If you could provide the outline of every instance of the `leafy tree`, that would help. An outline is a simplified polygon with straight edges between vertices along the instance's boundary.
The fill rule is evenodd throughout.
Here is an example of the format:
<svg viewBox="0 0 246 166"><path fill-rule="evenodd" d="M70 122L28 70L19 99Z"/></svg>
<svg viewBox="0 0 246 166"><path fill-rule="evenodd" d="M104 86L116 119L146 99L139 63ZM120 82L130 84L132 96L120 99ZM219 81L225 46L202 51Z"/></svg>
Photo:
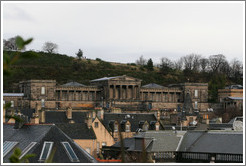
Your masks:
<svg viewBox="0 0 246 166"><path fill-rule="evenodd" d="M12 163L21 163L26 162L24 163L29 163L29 158L37 156L34 154L27 154L21 158L20 159L21 154L21 150L18 148L16 148L11 156L10 155L9 161Z"/></svg>
<svg viewBox="0 0 246 166"><path fill-rule="evenodd" d="M154 70L153 66L153 62L151 58L148 60L148 61L146 66L147 70L152 71Z"/></svg>
<svg viewBox="0 0 246 166"><path fill-rule="evenodd" d="M34 57L37 55L35 54L19 54L21 53L17 51L14 55L10 55L6 52L4 52L3 57L3 72L4 76L10 75L10 69L11 65L15 64L19 58L23 58ZM26 40L25 41L22 37L18 36L16 36L14 42L15 40L15 44L13 45L16 45L17 49L15 50L21 50L25 49L25 46L32 42L32 40L34 39L30 38Z"/></svg>
<svg viewBox="0 0 246 166"><path fill-rule="evenodd" d="M54 43L50 42L45 42L43 46L43 50L46 52L50 53L54 53L57 52L58 48L58 45Z"/></svg>
<svg viewBox="0 0 246 166"><path fill-rule="evenodd" d="M83 57L83 52L80 48L77 54L76 52L77 57L80 59Z"/></svg>

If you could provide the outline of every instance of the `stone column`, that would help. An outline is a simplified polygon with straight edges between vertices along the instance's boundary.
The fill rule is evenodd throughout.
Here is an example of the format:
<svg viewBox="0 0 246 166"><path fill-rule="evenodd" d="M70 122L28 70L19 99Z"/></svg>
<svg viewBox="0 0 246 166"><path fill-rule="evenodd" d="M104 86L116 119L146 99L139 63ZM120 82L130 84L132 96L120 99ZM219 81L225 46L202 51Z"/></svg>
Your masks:
<svg viewBox="0 0 246 166"><path fill-rule="evenodd" d="M122 99L122 93L123 95L122 90L122 85L120 85L120 99Z"/></svg>
<svg viewBox="0 0 246 166"><path fill-rule="evenodd" d="M116 97L116 85L113 85L113 99L117 98Z"/></svg>
<svg viewBox="0 0 246 166"><path fill-rule="evenodd" d="M130 98L127 96L129 96L128 93L128 85L126 85L126 99Z"/></svg>
<svg viewBox="0 0 246 166"><path fill-rule="evenodd" d="M74 89L73 95L73 99L75 102L76 98L76 91Z"/></svg>
<svg viewBox="0 0 246 166"><path fill-rule="evenodd" d="M62 100L62 90L60 90L60 96L59 100Z"/></svg>

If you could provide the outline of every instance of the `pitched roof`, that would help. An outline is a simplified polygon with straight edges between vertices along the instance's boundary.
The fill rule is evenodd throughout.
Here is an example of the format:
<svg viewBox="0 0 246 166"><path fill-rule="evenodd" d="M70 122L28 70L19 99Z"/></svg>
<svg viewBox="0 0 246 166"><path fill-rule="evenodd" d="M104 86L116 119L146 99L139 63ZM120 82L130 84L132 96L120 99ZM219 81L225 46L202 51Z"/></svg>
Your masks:
<svg viewBox="0 0 246 166"><path fill-rule="evenodd" d="M140 123L143 122L147 121L150 125L151 122L155 122L157 121L155 116L154 114L138 113L139 114L133 113L105 113L104 116L103 123L104 125L109 131L113 129L112 128L110 125L110 121L112 123L117 120L120 125L123 121L129 121L131 125L131 131L134 132L139 128L141 128ZM161 125L160 128L161 129L163 129ZM122 128L122 131L124 131L124 128Z"/></svg>
<svg viewBox="0 0 246 166"><path fill-rule="evenodd" d="M74 139L96 139L96 136L92 128L88 128L86 123L60 123L62 124L57 124L55 125L71 138Z"/></svg>
<svg viewBox="0 0 246 166"><path fill-rule="evenodd" d="M244 153L243 152L243 132L228 132L230 131L224 132L218 132L192 131L188 131L184 136L183 140L179 149L179 151L197 152L216 153L240 154Z"/></svg>
<svg viewBox="0 0 246 166"><path fill-rule="evenodd" d="M160 89L164 88L165 87L154 83L152 83L142 86L142 88L147 88Z"/></svg>
<svg viewBox="0 0 246 166"><path fill-rule="evenodd" d="M79 82L73 82L75 81L71 82L61 85L62 86L67 86L80 87L86 86L86 85L78 83Z"/></svg>
<svg viewBox="0 0 246 166"><path fill-rule="evenodd" d="M180 140L181 142L182 135L186 132L184 132L177 134L176 134L172 131L147 131L149 132L145 132L139 133L145 138L152 138L153 140L152 144L147 148L147 151L152 152L170 151L176 151L177 148L179 144Z"/></svg>
<svg viewBox="0 0 246 166"><path fill-rule="evenodd" d="M67 119L66 112L64 111L46 111L45 114L45 122L48 123L70 123L68 122L71 120ZM72 120L76 123L85 123L86 118L86 114L88 113L84 112L74 112L73 110L72 115Z"/></svg>
<svg viewBox="0 0 246 166"><path fill-rule="evenodd" d="M39 159L44 143L44 141L54 142L52 149L56 149L55 150L53 161L55 163L70 163L71 161L68 156L64 148L61 143L62 142L64 141L69 143L77 156L79 160L79 162L86 163L92 162L96 162L96 160L92 157L80 147L70 138L54 125L26 125L24 126L20 129L13 129L13 125L8 125L4 124L3 127L3 141L14 141L18 142L17 147L18 147L22 150L28 146L31 142L37 142L37 144L27 152L29 153L27 154L32 153L36 154L36 156L29 159L30 163L39 163ZM13 150L7 154L4 158L4 162L9 162L8 159L13 152Z"/></svg>

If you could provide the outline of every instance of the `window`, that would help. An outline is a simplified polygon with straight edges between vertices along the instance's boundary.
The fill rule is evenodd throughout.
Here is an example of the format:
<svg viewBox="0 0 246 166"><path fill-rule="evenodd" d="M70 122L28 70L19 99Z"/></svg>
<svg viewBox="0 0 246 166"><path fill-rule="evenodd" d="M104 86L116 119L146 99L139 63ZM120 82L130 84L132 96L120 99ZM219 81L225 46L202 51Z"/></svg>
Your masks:
<svg viewBox="0 0 246 166"><path fill-rule="evenodd" d="M198 97L198 90L195 90L195 95L194 93L195 97Z"/></svg>
<svg viewBox="0 0 246 166"><path fill-rule="evenodd" d="M79 160L72 148L68 142L61 142L63 145L65 149L67 154L72 162L79 162Z"/></svg>
<svg viewBox="0 0 246 166"><path fill-rule="evenodd" d="M130 132L130 125L128 124L126 124L125 129L126 132Z"/></svg>
<svg viewBox="0 0 246 166"><path fill-rule="evenodd" d="M144 124L143 129L144 131L148 131L149 126L147 125L149 124Z"/></svg>
<svg viewBox="0 0 246 166"><path fill-rule="evenodd" d="M159 126L160 128L159 124L157 124L155 125L156 131L159 131Z"/></svg>
<svg viewBox="0 0 246 166"><path fill-rule="evenodd" d="M31 142L22 152L20 157L18 158L20 159L25 155L26 155L29 150L36 145L37 142Z"/></svg>
<svg viewBox="0 0 246 166"><path fill-rule="evenodd" d="M107 143L106 142L102 142L102 146L107 146Z"/></svg>
<svg viewBox="0 0 246 166"><path fill-rule="evenodd" d="M87 147L85 150L90 154L91 150L91 149Z"/></svg>
<svg viewBox="0 0 246 166"><path fill-rule="evenodd" d="M98 128L98 122L95 122L94 125L95 128Z"/></svg>
<svg viewBox="0 0 246 166"><path fill-rule="evenodd" d="M5 141L3 144L3 157L5 157L18 143L19 142Z"/></svg>
<svg viewBox="0 0 246 166"><path fill-rule="evenodd" d="M53 142L47 142L45 141L43 146L41 154L39 160L42 161L46 160L49 156L53 145Z"/></svg>
<svg viewBox="0 0 246 166"><path fill-rule="evenodd" d="M45 107L45 100L43 99L41 99L41 107Z"/></svg>
<svg viewBox="0 0 246 166"><path fill-rule="evenodd" d="M114 132L118 132L118 124L116 122L114 125Z"/></svg>
<svg viewBox="0 0 246 166"><path fill-rule="evenodd" d="M198 109L198 103L199 102L195 101L195 109Z"/></svg>
<svg viewBox="0 0 246 166"><path fill-rule="evenodd" d="M11 101L11 107L14 107L14 101Z"/></svg>
<svg viewBox="0 0 246 166"><path fill-rule="evenodd" d="M41 94L44 95L45 93L45 87L41 87Z"/></svg>

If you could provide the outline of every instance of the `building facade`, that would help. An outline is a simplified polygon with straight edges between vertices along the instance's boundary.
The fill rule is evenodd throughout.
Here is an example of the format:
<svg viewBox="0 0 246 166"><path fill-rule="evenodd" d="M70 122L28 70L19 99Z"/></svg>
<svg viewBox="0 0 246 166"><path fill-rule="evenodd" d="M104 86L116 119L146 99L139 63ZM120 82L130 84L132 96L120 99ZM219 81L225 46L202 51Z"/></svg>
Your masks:
<svg viewBox="0 0 246 166"><path fill-rule="evenodd" d="M110 110L112 108L119 108L123 111L140 112L156 109L161 110L170 109L174 110L182 107L185 98L185 94L189 93L191 97L193 108L202 111L206 111L208 107L208 83L191 83L173 84L165 87L153 83L147 85L141 86L141 81L142 80L124 75L123 76L107 77L91 80L88 86L76 82L72 82L62 85L57 85L56 80L33 80L23 81L19 83L20 93L18 94L18 104L13 104L17 108L36 108L38 106L47 110L63 110L70 107L74 110L79 110L92 109L96 107L102 107ZM9 97L4 94L4 102L13 102L10 98L14 98L14 96Z"/></svg>

